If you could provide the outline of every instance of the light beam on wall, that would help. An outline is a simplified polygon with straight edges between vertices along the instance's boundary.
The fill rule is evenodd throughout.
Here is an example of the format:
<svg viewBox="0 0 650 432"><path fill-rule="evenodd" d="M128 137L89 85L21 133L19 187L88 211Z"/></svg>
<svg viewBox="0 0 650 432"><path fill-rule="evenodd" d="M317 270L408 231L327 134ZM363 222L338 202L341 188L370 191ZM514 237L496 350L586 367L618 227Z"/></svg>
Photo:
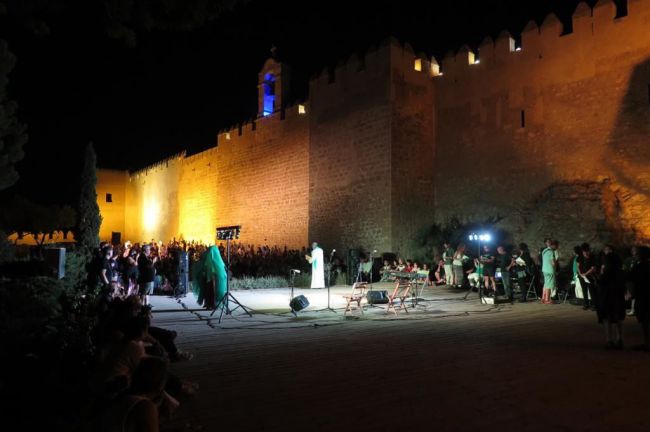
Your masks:
<svg viewBox="0 0 650 432"><path fill-rule="evenodd" d="M160 223L160 207L158 201L151 197L145 197L143 208L143 219L142 217L144 231L148 238L150 233L156 233Z"/></svg>

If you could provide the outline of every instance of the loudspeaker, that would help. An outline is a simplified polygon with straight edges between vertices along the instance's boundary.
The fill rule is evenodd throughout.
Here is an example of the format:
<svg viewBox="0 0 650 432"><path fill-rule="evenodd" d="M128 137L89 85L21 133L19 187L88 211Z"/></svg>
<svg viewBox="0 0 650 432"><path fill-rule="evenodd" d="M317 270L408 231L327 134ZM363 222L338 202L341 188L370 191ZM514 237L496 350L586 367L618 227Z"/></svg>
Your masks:
<svg viewBox="0 0 650 432"><path fill-rule="evenodd" d="M121 244L121 232L112 232L111 237L111 244L113 245L117 245Z"/></svg>
<svg viewBox="0 0 650 432"><path fill-rule="evenodd" d="M43 251L44 255L44 259L48 269L55 278L62 279L65 275L65 266L66 248L48 248Z"/></svg>
<svg viewBox="0 0 650 432"><path fill-rule="evenodd" d="M178 279L176 286L176 296L182 296L187 294L188 288L189 272L189 268L188 253L180 249L177 253L177 257L178 267L177 271Z"/></svg>
<svg viewBox="0 0 650 432"><path fill-rule="evenodd" d="M347 257L347 277L346 284L351 285L355 282L358 273L360 258L360 251L357 249L349 249Z"/></svg>
<svg viewBox="0 0 650 432"><path fill-rule="evenodd" d="M388 303L388 295L387 291L380 291L372 290L374 291L369 291L366 293L367 303L370 304L384 304Z"/></svg>
<svg viewBox="0 0 650 432"><path fill-rule="evenodd" d="M301 295L294 297L290 302L290 306L293 311L299 311L309 306L309 302L307 298L303 295Z"/></svg>

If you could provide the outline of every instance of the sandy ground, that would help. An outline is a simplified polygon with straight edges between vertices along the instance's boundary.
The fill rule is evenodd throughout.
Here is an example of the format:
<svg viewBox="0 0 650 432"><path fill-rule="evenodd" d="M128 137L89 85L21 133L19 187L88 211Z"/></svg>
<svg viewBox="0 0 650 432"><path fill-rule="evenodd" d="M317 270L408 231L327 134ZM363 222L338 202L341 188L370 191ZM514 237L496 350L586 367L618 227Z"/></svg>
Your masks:
<svg viewBox="0 0 650 432"><path fill-rule="evenodd" d="M173 372L200 385L199 395L183 403L170 424L186 430L278 431L299 429L311 431L498 430L535 431L642 431L650 427L647 413L650 353L633 351L628 347L641 342L641 331L633 316L625 321L626 347L623 351L604 350L604 333L594 314L571 304L543 305L537 302L490 305L480 304L475 293L463 301L464 292L445 288L426 288L419 305L396 317L377 307L343 317L343 294L350 292L350 287L333 287L330 304L337 312L327 311L327 290L296 290L309 298L311 306L294 317L288 311L289 289L232 292L238 301L255 311L251 318L237 310L218 324L218 315L200 309L191 295L181 299L154 297L154 325L177 330L179 347L194 354L194 360L173 364ZM391 284L374 288L392 290Z"/></svg>

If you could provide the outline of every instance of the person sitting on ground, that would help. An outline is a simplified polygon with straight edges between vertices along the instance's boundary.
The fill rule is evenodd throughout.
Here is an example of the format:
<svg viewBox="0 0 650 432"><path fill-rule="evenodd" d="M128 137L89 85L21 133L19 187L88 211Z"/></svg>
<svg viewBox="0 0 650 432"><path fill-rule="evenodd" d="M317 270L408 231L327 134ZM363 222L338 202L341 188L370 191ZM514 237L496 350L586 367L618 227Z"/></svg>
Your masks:
<svg viewBox="0 0 650 432"><path fill-rule="evenodd" d="M440 259L436 268L434 272L432 281L437 285L449 285L447 276L446 271L447 266L445 260Z"/></svg>
<svg viewBox="0 0 650 432"><path fill-rule="evenodd" d="M389 281L390 275L391 270L392 272L392 267L389 262L388 260L384 260L384 264L380 271L381 277L380 281L383 282Z"/></svg>
<svg viewBox="0 0 650 432"><path fill-rule="evenodd" d="M110 402L103 413L99 427L102 432L159 432L159 412L158 407L165 396L164 390L168 375L168 364L165 360L155 357L146 357L141 360L133 372L131 385L127 392Z"/></svg>
<svg viewBox="0 0 650 432"><path fill-rule="evenodd" d="M123 334L120 340L113 341L108 348L106 356L100 364L97 378L97 384L101 393L108 395L118 393L129 387L133 373L141 359L146 356L143 338L145 337L149 324L147 317L135 317L130 319L123 330Z"/></svg>

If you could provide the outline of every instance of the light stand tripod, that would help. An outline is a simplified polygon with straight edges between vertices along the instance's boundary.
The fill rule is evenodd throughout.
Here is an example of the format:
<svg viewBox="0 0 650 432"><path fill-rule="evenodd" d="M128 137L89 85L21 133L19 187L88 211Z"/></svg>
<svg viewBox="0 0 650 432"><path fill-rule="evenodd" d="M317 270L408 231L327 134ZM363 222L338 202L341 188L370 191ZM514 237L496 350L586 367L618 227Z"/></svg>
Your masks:
<svg viewBox="0 0 650 432"><path fill-rule="evenodd" d="M239 238L240 226L233 226L231 227L227 227L217 228L217 238L221 240L226 240L227 246L227 261L225 265L226 269L226 292L216 305L210 315L211 317L220 307L221 309L218 322L221 323L224 313L227 315L232 315L232 312L239 308L241 308L249 317L253 317L249 310L238 301L230 291L230 241L234 238ZM230 304L231 301L237 305L237 306L231 309Z"/></svg>

